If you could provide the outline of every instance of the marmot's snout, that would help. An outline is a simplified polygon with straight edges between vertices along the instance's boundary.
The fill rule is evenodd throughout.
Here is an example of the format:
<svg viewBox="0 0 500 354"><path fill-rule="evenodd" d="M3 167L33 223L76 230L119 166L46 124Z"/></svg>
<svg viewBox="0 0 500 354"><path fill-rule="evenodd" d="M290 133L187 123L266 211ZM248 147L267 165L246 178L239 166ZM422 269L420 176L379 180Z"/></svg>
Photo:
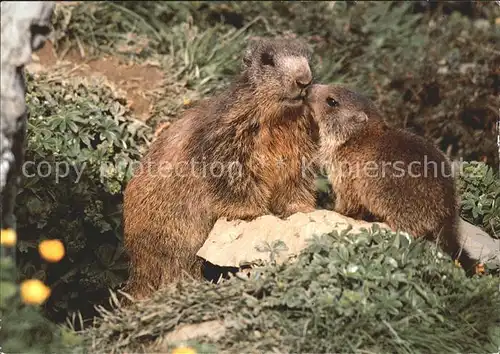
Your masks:
<svg viewBox="0 0 500 354"><path fill-rule="evenodd" d="M290 73L289 75L291 87L291 99L300 99L304 98L306 91L307 87L311 86L312 80L312 74L307 58L303 57L291 56L287 56L282 59L280 65L283 71Z"/></svg>
<svg viewBox="0 0 500 354"><path fill-rule="evenodd" d="M298 74L295 81L299 89L305 94L305 90L311 85L312 81L312 76L310 70L305 71L305 69L303 72Z"/></svg>
<svg viewBox="0 0 500 354"><path fill-rule="evenodd" d="M295 79L295 83L298 91L298 95L301 99L305 98L307 88L311 85L312 81L312 74L308 64L304 67L303 67L299 70L297 72Z"/></svg>

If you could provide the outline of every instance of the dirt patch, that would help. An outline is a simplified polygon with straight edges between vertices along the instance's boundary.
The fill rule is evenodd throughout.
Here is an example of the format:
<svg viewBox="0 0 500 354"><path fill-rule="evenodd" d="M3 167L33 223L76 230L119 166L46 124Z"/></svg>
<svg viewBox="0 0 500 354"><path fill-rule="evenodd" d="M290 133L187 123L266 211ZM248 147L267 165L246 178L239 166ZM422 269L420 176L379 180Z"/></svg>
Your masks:
<svg viewBox="0 0 500 354"><path fill-rule="evenodd" d="M118 88L124 92L130 107L137 117L144 121L148 119L152 110L153 98L153 93L161 87L164 78L163 73L159 67L151 64L140 65L136 63L129 62L125 62L121 59L111 56L105 56L98 58L89 58L79 51L73 50L69 51L63 58L58 58L51 42L47 41L43 48L33 54L33 61L25 68L31 72L51 72L55 68L64 66L68 69L64 71L71 76L90 77L102 77L106 83L114 89Z"/></svg>

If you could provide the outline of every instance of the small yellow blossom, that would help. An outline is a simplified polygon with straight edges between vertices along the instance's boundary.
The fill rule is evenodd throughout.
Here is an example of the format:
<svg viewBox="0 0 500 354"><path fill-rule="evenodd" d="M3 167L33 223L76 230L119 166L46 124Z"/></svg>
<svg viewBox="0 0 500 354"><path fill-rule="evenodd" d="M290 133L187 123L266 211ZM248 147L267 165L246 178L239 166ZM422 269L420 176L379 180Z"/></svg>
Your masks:
<svg viewBox="0 0 500 354"><path fill-rule="evenodd" d="M485 272L485 268L483 263L480 263L476 265L475 270L476 274L484 274Z"/></svg>
<svg viewBox="0 0 500 354"><path fill-rule="evenodd" d="M21 297L24 303L28 304L37 305L42 303L46 301L46 299L50 296L51 290L41 281L37 279L32 279L30 280L26 280L21 283L20 287Z"/></svg>
<svg viewBox="0 0 500 354"><path fill-rule="evenodd" d="M459 261L457 260L459 259L455 259L455 261L454 261L456 266L459 267L461 267L461 265Z"/></svg>
<svg viewBox="0 0 500 354"><path fill-rule="evenodd" d="M174 349L171 354L195 354L197 353L196 350L190 347L178 347Z"/></svg>
<svg viewBox="0 0 500 354"><path fill-rule="evenodd" d="M183 100L183 105L186 106L190 104L191 102L192 101L188 98L184 97Z"/></svg>
<svg viewBox="0 0 500 354"><path fill-rule="evenodd" d="M15 230L11 229L3 229L5 230L1 230L0 238L0 242L2 246L9 247L14 247L16 243L17 237Z"/></svg>
<svg viewBox="0 0 500 354"><path fill-rule="evenodd" d="M60 240L53 239L55 240L45 240L39 243L39 252L43 259L49 262L58 262L64 257L65 253L64 246Z"/></svg>

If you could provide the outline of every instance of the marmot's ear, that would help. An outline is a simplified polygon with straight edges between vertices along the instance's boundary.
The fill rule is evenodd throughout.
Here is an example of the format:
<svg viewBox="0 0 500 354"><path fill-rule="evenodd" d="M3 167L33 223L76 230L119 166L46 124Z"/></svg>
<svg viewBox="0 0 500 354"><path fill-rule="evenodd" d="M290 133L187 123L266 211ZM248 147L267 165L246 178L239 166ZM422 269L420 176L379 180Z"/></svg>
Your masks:
<svg viewBox="0 0 500 354"><path fill-rule="evenodd" d="M244 53L243 58L243 66L245 67L249 67L251 64L252 59L251 56L252 52L251 48L247 48Z"/></svg>
<svg viewBox="0 0 500 354"><path fill-rule="evenodd" d="M257 41L251 41L248 45L244 52L243 57L243 63L244 67L249 67L254 59L256 50L258 45Z"/></svg>
<svg viewBox="0 0 500 354"><path fill-rule="evenodd" d="M248 67L251 65L252 59L252 54L254 50L254 44L252 43L250 43L245 50L243 54L243 63L244 67Z"/></svg>

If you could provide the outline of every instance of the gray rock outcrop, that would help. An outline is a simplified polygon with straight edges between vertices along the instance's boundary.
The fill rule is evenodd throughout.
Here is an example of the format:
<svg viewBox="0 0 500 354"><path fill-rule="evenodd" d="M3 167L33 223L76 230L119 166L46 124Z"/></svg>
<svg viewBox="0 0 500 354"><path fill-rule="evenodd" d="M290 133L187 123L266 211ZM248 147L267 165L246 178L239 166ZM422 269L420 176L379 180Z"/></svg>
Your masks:
<svg viewBox="0 0 500 354"><path fill-rule="evenodd" d="M1 3L1 101L0 132L0 202L1 225L2 229L9 228L15 228L15 218L13 214L14 204L22 166L24 158L24 144L27 114L25 96L24 66L30 62L32 53L42 47L50 31L50 23L55 3L48 1L23 2L5 1Z"/></svg>
<svg viewBox="0 0 500 354"><path fill-rule="evenodd" d="M298 254L308 245L308 239L335 231L354 235L362 229L371 229L375 223L358 220L353 219L329 210L317 210L309 213L296 213L284 220L272 215L265 215L251 221L233 220L229 221L224 218L219 219L214 226L208 238L197 254L201 257L215 265L223 267L238 267L242 265L251 264L272 260L279 264ZM459 226L460 237L464 249L470 252L471 256L483 262L494 262L500 264L500 240L494 239L481 229L461 219ZM390 229L385 223L376 223L381 228Z"/></svg>

